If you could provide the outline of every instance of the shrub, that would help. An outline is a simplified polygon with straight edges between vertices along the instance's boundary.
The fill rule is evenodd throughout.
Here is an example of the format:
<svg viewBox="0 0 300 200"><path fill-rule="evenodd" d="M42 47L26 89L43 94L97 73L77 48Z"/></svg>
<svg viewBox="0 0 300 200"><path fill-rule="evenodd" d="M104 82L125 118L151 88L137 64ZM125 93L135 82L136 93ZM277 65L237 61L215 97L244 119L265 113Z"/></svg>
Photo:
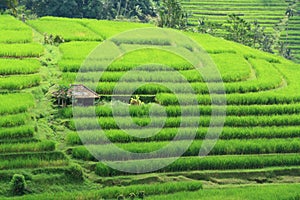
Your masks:
<svg viewBox="0 0 300 200"><path fill-rule="evenodd" d="M64 43L64 40L62 36L56 35L54 38L54 44L58 44L57 45L61 43Z"/></svg>
<svg viewBox="0 0 300 200"><path fill-rule="evenodd" d="M136 197L135 193L130 193L129 195L129 199L135 199Z"/></svg>
<svg viewBox="0 0 300 200"><path fill-rule="evenodd" d="M10 188L12 195L21 195L25 194L26 185L25 178L24 176L19 174L15 174L12 179L10 183Z"/></svg>
<svg viewBox="0 0 300 200"><path fill-rule="evenodd" d="M83 172L81 166L77 165L78 164L74 164L72 165L68 168L69 169L65 171L65 175L69 178L74 181L83 181L84 177L83 179Z"/></svg>
<svg viewBox="0 0 300 200"><path fill-rule="evenodd" d="M138 198L143 199L145 198L145 191L139 191L138 194Z"/></svg>
<svg viewBox="0 0 300 200"><path fill-rule="evenodd" d="M48 35L46 32L44 35L44 44L48 44L52 45L55 44L53 45L58 45L65 42L62 36L58 35L55 35L55 36L51 34L48 36Z"/></svg>
<svg viewBox="0 0 300 200"><path fill-rule="evenodd" d="M118 196L117 199L118 200L125 200L124 194L123 196L122 194Z"/></svg>

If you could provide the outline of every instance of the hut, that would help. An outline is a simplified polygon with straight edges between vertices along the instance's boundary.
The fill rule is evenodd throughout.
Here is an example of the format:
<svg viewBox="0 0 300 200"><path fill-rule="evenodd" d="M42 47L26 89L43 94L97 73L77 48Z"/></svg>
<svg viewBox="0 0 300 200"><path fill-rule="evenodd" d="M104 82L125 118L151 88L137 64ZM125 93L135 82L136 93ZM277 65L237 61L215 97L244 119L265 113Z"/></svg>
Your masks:
<svg viewBox="0 0 300 200"><path fill-rule="evenodd" d="M71 89L70 87L69 92L71 95L71 96L73 103L75 100L76 105L83 106L92 106L94 103L94 101L99 99L100 97L97 93L85 86L81 84L77 84L79 85L71 85Z"/></svg>
<svg viewBox="0 0 300 200"><path fill-rule="evenodd" d="M65 107L69 104L73 103L78 106L91 106L95 103L93 102L101 97L95 92L82 84L74 84L69 87L62 87L57 91L53 93L54 96L57 100L57 104L63 107Z"/></svg>

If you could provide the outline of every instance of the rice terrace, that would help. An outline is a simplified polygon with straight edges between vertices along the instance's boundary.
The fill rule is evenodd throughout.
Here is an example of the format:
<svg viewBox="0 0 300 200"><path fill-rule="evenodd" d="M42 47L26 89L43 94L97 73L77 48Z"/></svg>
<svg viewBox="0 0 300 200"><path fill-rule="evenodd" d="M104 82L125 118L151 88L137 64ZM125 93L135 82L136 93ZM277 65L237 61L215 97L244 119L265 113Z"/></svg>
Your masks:
<svg viewBox="0 0 300 200"><path fill-rule="evenodd" d="M51 200L115 199L230 200L300 200L300 0L294 0L127 0L0 0L0 199Z"/></svg>

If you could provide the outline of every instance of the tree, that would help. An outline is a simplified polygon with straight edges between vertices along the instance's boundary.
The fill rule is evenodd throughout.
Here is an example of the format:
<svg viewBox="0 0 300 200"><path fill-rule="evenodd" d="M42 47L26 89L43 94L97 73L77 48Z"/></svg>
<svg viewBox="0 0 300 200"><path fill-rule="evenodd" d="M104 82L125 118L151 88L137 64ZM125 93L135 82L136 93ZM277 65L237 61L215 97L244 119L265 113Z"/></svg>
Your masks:
<svg viewBox="0 0 300 200"><path fill-rule="evenodd" d="M53 11L59 16L73 18L78 18L83 16L81 15L83 14L79 13L78 6L75 0L60 0L60 5L57 10Z"/></svg>
<svg viewBox="0 0 300 200"><path fill-rule="evenodd" d="M82 16L86 18L92 18L101 19L105 18L104 13L105 13L104 6L103 2L100 0L87 0L83 6L82 12Z"/></svg>
<svg viewBox="0 0 300 200"><path fill-rule="evenodd" d="M10 183L10 189L12 194L15 195L21 195L25 194L26 184L24 176L19 174L15 174L12 179Z"/></svg>
<svg viewBox="0 0 300 200"><path fill-rule="evenodd" d="M238 16L234 14L230 14L229 17L228 24L226 25L226 29L228 33L226 37L226 39L232 40L239 43L255 48L268 52L273 53L273 47L275 42L275 38L273 35L265 33L265 28L260 26L257 21L250 23L242 19Z"/></svg>
<svg viewBox="0 0 300 200"><path fill-rule="evenodd" d="M263 39L263 34L265 29L262 27L260 25L257 21L258 20L255 20L252 25L252 32L251 30L252 38L252 45L250 45L254 48L260 48L262 39Z"/></svg>
<svg viewBox="0 0 300 200"><path fill-rule="evenodd" d="M293 59L293 58L292 54L291 49L287 48L287 47L286 43L285 43L281 41L280 41L278 45L278 51L280 55L287 59L291 59L289 60Z"/></svg>
<svg viewBox="0 0 300 200"><path fill-rule="evenodd" d="M4 10L7 9L7 5L5 1L0 1L0 10Z"/></svg>
<svg viewBox="0 0 300 200"><path fill-rule="evenodd" d="M53 16L75 18L83 18L110 19L127 18L129 19L134 17L142 21L147 21L151 17L156 17L156 10L157 0L21 0L22 5L25 5L27 9L31 10L39 16Z"/></svg>
<svg viewBox="0 0 300 200"><path fill-rule="evenodd" d="M251 28L251 27L250 23L246 22L246 21L235 14L232 14L228 15L229 19L227 21L228 25L225 27L228 33L227 38L227 39L244 44L249 46L250 41L249 40L249 36Z"/></svg>
<svg viewBox="0 0 300 200"><path fill-rule="evenodd" d="M289 7L286 11L285 15L289 17L287 18L290 18L294 16L294 14L295 10L293 8Z"/></svg>
<svg viewBox="0 0 300 200"><path fill-rule="evenodd" d="M217 30L218 26L218 24L217 23L213 23L208 21L203 17L198 20L197 32L203 33L207 33L213 35L214 35L216 30Z"/></svg>
<svg viewBox="0 0 300 200"><path fill-rule="evenodd" d="M115 13L114 17L117 19L124 18L130 19L132 18L136 18L140 20L141 21L145 21L145 22L149 20L149 18L157 16L156 11L157 4L156 0L114 0L110 2L112 2L115 9Z"/></svg>
<svg viewBox="0 0 300 200"><path fill-rule="evenodd" d="M260 49L266 52L273 53L274 37L271 35L269 35L265 33L263 33L263 38L261 43L261 47Z"/></svg>
<svg viewBox="0 0 300 200"><path fill-rule="evenodd" d="M187 26L187 22L188 14L183 8L181 4L178 0L162 0L159 9L158 14L159 12L159 17L158 26L160 27L164 27L181 29L185 29Z"/></svg>
<svg viewBox="0 0 300 200"><path fill-rule="evenodd" d="M18 0L7 0L3 1L7 3L4 4L7 8L12 10L12 14L15 16L17 16L17 9L16 9L18 5L19 1L18 3Z"/></svg>

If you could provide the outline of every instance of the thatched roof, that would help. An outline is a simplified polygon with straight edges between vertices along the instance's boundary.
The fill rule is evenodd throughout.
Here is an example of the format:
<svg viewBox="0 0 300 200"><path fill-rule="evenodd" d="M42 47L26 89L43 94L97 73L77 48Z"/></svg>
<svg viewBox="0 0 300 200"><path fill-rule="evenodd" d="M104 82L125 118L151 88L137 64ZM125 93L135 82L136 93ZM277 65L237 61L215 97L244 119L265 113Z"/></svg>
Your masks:
<svg viewBox="0 0 300 200"><path fill-rule="evenodd" d="M97 93L85 86L81 84L73 84L75 85L71 85L71 87L68 92L68 97L69 95L73 98L78 99L83 99L87 98L92 99L97 99L101 97L97 94Z"/></svg>
<svg viewBox="0 0 300 200"><path fill-rule="evenodd" d="M97 99L101 97L95 92L82 84L74 84L69 86L71 87L68 89L61 89L57 91L53 92L53 95L57 98L61 98L68 97L66 98L84 99Z"/></svg>

